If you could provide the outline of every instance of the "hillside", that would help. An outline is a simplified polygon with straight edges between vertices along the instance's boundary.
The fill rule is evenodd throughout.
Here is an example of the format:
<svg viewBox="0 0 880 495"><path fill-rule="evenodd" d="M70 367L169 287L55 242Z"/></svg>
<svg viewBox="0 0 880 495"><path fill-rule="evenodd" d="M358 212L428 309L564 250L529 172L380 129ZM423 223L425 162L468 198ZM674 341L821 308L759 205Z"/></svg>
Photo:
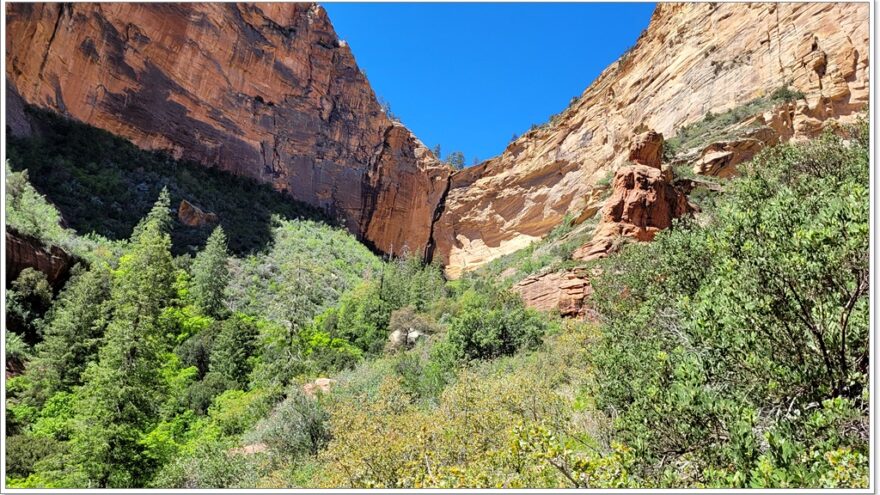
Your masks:
<svg viewBox="0 0 880 495"><path fill-rule="evenodd" d="M6 265L4 488L603 488L868 488L871 468L870 164L868 4L660 4L640 39L561 113L515 140L497 157L458 172L436 159L405 126L388 116L322 8L314 4L7 4Z"/></svg>

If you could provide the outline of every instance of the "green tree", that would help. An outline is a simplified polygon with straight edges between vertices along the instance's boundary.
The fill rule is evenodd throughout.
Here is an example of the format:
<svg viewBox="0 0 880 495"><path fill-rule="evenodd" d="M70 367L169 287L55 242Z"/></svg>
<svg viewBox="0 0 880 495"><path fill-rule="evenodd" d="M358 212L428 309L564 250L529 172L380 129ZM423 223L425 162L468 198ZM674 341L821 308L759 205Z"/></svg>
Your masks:
<svg viewBox="0 0 880 495"><path fill-rule="evenodd" d="M688 472L673 472L666 483L723 486L831 486L867 473L867 443L858 426L841 429L840 424L867 425L867 403L869 328L869 191L868 128L865 124L851 130L847 140L829 133L806 145L780 145L761 154L727 187L708 223L684 222L658 236L654 243L626 247L621 256L603 261L602 275L594 280L594 303L605 321L601 343L591 355L596 369L595 393L599 407L615 415L618 436L634 449L643 474L687 460Z"/></svg>
<svg viewBox="0 0 880 495"><path fill-rule="evenodd" d="M32 346L41 339L41 328L42 324L40 320L50 307L53 299L53 292L44 273L32 268L25 268L13 282L11 288L7 293L6 306L7 313L6 318L7 327L22 336L25 342Z"/></svg>
<svg viewBox="0 0 880 495"><path fill-rule="evenodd" d="M259 332L252 318L237 315L231 319L220 322L220 328L214 341L213 348L210 359L210 371L221 375L241 388L246 385L248 376L252 368L251 358L256 352Z"/></svg>
<svg viewBox="0 0 880 495"><path fill-rule="evenodd" d="M36 346L36 357L33 364L33 375L40 384L40 393L47 397L57 391L66 389L81 384L81 375L88 363L95 360L103 336L107 313L107 303L110 293L110 270L104 265L96 265L89 269L85 269L80 266L75 268L72 277L45 318L44 332L44 340Z"/></svg>
<svg viewBox="0 0 880 495"><path fill-rule="evenodd" d="M460 151L453 151L448 155L447 162L456 170L460 170L464 168L466 162L464 153Z"/></svg>
<svg viewBox="0 0 880 495"><path fill-rule="evenodd" d="M71 445L74 484L83 486L116 487L140 486L146 482L151 467L141 459L140 437L151 428L166 397L163 389L161 353L167 350L158 323L161 312L173 296L174 272L170 250L171 242L168 232L170 199L167 190L163 190L150 213L136 228L130 247L120 260L119 267L113 274L110 303L112 309L104 343L99 352L99 360L88 367L83 375L86 384L77 392L77 413Z"/></svg>
<svg viewBox="0 0 880 495"><path fill-rule="evenodd" d="M197 255L192 265L192 279L190 291L196 305L204 314L214 317L222 317L225 311L224 300L224 292L229 282L230 276L228 266L227 240L222 227L218 226L209 237L204 250Z"/></svg>

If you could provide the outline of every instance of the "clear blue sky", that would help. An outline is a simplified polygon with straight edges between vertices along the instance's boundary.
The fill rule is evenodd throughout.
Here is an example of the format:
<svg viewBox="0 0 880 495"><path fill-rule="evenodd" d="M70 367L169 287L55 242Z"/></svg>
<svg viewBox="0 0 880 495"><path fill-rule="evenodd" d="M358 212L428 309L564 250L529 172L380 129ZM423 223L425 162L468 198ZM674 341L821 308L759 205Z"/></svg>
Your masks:
<svg viewBox="0 0 880 495"><path fill-rule="evenodd" d="M467 165L476 157L487 159L503 151L513 134L520 135L534 123L539 124L566 107L572 97L578 95L611 63L632 46L647 25L654 8L654 3L532 3L323 3L339 36L349 43L359 65L366 73L376 93L391 105L391 109L429 148L441 143L443 155L454 150L464 151Z"/></svg>

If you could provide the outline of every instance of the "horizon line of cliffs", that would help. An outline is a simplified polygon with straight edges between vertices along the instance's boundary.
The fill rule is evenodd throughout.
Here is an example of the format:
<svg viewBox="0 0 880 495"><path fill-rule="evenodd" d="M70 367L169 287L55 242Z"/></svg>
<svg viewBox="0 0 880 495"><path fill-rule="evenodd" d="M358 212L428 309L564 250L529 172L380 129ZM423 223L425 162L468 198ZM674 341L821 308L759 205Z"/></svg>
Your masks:
<svg viewBox="0 0 880 495"><path fill-rule="evenodd" d="M386 253L415 252L440 261L452 278L542 238L568 215L605 209L594 239L575 254L601 257L610 238L621 234L647 241L659 227L654 220L688 213L686 196L673 188L654 155L662 150L663 138L711 113L722 113L786 86L804 97L763 110L749 119L761 131L735 142L718 142L697 151L696 171L709 175L730 175L763 146L816 136L828 122L854 119L869 103L869 4L856 3L769 4L659 4L637 43L598 77L575 102L548 123L517 138L499 156L457 172L439 161L405 126L387 117L347 44L338 38L324 9L316 4L295 3L273 4L41 4L7 3L7 95L117 134L146 149L168 151L174 156L256 179L338 218L367 245ZM7 105L7 121L13 134L29 133L22 105ZM614 171L613 191L606 203L597 192L597 183ZM659 200L645 203L645 191Z"/></svg>

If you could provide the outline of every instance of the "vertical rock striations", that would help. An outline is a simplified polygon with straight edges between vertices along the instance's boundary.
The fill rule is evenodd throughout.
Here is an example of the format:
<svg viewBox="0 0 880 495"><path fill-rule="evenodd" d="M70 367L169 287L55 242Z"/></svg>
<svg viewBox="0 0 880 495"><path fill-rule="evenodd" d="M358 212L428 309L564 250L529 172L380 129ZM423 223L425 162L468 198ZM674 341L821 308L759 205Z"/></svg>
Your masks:
<svg viewBox="0 0 880 495"><path fill-rule="evenodd" d="M560 116L512 142L499 157L451 175L407 129L387 118L347 45L338 39L322 7L295 3L256 4L188 3L39 4L7 3L7 78L14 93L28 103L42 106L130 139L143 148L169 150L173 155L255 178L339 217L367 243L386 253L422 252L443 262L452 276L539 240L567 215L597 208L597 183L632 159L655 168L659 159L658 136L672 136L681 127L787 87L806 96L758 117L776 136L723 144L704 150L699 166L708 173L724 175L767 143L816 135L828 119L844 120L861 111L868 102L869 5L865 3L728 3L660 4L635 46L609 67ZM29 133L18 103L6 107L13 132ZM645 178L655 184L662 170L651 169Z"/></svg>
<svg viewBox="0 0 880 495"><path fill-rule="evenodd" d="M770 127L779 129L781 139L808 137L818 133L827 119L847 119L864 109L869 97L869 5L865 3L696 3L692 4L659 4L648 26L632 49L606 69L575 102L547 125L531 131L511 143L501 155L453 176L443 214L433 232L437 251L453 276L523 247L547 234L568 213L576 214L589 204L595 184L628 161L631 141L649 128L671 137L679 127L701 120L708 112L721 113L786 86L806 96L786 109L762 117ZM642 136L643 142L634 148L635 159L657 161L649 136ZM732 151L740 156L751 152L738 144ZM706 167L730 167L730 163L712 163Z"/></svg>
<svg viewBox="0 0 880 495"><path fill-rule="evenodd" d="M348 46L338 39L324 10L319 5L299 3L245 4L206 3L174 4L135 3L39 4L8 3L7 10L7 81L27 103L44 107L124 137L143 148L166 150L178 158L189 159L266 182L298 199L323 208L342 219L350 230L381 251L423 250L430 236L431 218L446 187L448 168L440 164L406 128L386 117L363 73L359 70ZM15 130L28 130L14 118Z"/></svg>

